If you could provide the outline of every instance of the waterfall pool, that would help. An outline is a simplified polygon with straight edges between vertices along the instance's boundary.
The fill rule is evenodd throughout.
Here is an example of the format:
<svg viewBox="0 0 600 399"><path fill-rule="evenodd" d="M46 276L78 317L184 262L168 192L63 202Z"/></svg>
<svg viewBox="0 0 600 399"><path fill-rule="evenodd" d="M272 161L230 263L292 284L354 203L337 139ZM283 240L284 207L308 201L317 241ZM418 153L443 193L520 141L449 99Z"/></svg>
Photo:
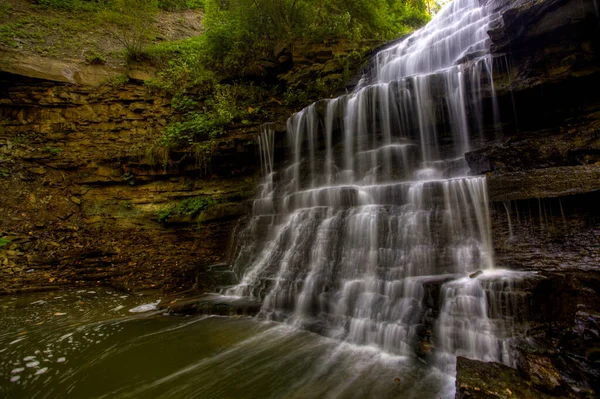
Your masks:
<svg viewBox="0 0 600 399"><path fill-rule="evenodd" d="M245 317L168 316L159 311L135 313L129 311L154 300L99 289L1 297L0 332L0 397L9 398L243 398L447 398L454 396L454 375L445 374L414 359L390 355L375 348L344 343L280 323L264 322Z"/></svg>

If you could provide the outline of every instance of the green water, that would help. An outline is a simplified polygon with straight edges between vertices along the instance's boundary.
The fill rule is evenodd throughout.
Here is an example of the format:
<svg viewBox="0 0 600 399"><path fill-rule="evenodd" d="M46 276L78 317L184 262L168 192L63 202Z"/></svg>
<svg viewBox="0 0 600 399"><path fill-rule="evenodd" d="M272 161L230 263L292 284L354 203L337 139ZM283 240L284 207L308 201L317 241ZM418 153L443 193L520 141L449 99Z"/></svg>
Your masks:
<svg viewBox="0 0 600 399"><path fill-rule="evenodd" d="M433 370L412 359L387 355L373 348L358 347L280 324L262 322L249 318L202 317L182 317L165 315L158 311L131 314L130 309L145 303L154 302L155 298L128 296L103 290L91 291L86 290L13 297L0 297L0 397L5 398L244 398L430 398L453 397L453 378Z"/></svg>

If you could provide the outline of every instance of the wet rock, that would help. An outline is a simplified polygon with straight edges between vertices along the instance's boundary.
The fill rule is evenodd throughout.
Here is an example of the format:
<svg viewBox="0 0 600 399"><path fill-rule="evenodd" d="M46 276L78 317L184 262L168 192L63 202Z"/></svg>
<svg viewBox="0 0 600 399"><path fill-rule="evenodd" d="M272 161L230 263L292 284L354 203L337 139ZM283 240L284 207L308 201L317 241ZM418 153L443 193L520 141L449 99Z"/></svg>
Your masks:
<svg viewBox="0 0 600 399"><path fill-rule="evenodd" d="M42 167L33 167L35 168L30 168L29 171L34 174L38 175L42 175L46 174L46 170Z"/></svg>
<svg viewBox="0 0 600 399"><path fill-rule="evenodd" d="M181 314L196 314L219 315L231 316L238 315L247 315L254 316L260 311L261 303L247 298L229 297L216 294L201 294L197 296L170 299L168 298L159 305L159 308L164 309L170 313Z"/></svg>
<svg viewBox="0 0 600 399"><path fill-rule="evenodd" d="M478 277L479 276L483 274L483 271L479 270L469 275L469 278L473 279Z"/></svg>
<svg viewBox="0 0 600 399"><path fill-rule="evenodd" d="M571 195L582 194L596 191L600 189L600 164L540 169L489 176L488 181L489 196L491 201L520 200L534 198L553 198Z"/></svg>
<svg viewBox="0 0 600 399"><path fill-rule="evenodd" d="M564 381L556 369L552 364L551 360L547 357L529 353L521 353L518 359L517 368L538 388L548 392L556 392L561 386L565 385Z"/></svg>
<svg viewBox="0 0 600 399"><path fill-rule="evenodd" d="M491 362L487 363L458 356L457 361L456 392L455 399L487 399L491 398L506 399L524 399L573 398L577 397L573 395L553 395L539 390L532 386L530 381L522 377L517 370L499 363Z"/></svg>

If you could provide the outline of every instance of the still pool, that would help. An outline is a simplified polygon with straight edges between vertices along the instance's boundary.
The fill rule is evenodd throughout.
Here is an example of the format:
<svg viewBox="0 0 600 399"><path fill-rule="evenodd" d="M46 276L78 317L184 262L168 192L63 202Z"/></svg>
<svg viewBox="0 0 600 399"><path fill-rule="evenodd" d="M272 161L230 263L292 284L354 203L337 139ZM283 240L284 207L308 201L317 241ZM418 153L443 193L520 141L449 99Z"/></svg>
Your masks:
<svg viewBox="0 0 600 399"><path fill-rule="evenodd" d="M0 297L0 398L54 398L336 398L430 398L453 397L454 378L422 364L418 360L386 354L374 348L355 346L277 323L263 322L250 318L231 318L210 316L184 317L167 315L155 309L156 299L99 290L83 290L20 296Z"/></svg>

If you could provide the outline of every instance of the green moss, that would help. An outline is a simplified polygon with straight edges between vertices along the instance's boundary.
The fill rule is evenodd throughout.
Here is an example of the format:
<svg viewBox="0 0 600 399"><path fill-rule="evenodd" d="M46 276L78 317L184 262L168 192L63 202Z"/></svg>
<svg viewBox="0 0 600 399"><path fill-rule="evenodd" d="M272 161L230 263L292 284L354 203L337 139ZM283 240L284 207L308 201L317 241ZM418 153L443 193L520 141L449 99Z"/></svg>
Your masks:
<svg viewBox="0 0 600 399"><path fill-rule="evenodd" d="M51 147L49 146L45 146L42 151L45 153L47 153L53 156L57 156L61 154L63 150L62 148Z"/></svg>
<svg viewBox="0 0 600 399"><path fill-rule="evenodd" d="M217 203L212 197L196 197L194 198L189 198L179 203L175 209L176 214L181 215L191 216L196 215Z"/></svg>
<svg viewBox="0 0 600 399"><path fill-rule="evenodd" d="M120 88L125 84L129 82L129 76L125 74L121 74L109 79L104 83L110 86L114 89L116 89Z"/></svg>
<svg viewBox="0 0 600 399"><path fill-rule="evenodd" d="M97 51L93 49L91 49L86 55L86 60L89 64L96 65L106 64L106 56Z"/></svg>
<svg viewBox="0 0 600 399"><path fill-rule="evenodd" d="M193 197L185 199L174 206L170 206L163 208L158 211L157 219L159 223L167 223L171 217L181 216L194 217L199 215L203 211L207 210L219 202L208 196L202 196L200 197Z"/></svg>

